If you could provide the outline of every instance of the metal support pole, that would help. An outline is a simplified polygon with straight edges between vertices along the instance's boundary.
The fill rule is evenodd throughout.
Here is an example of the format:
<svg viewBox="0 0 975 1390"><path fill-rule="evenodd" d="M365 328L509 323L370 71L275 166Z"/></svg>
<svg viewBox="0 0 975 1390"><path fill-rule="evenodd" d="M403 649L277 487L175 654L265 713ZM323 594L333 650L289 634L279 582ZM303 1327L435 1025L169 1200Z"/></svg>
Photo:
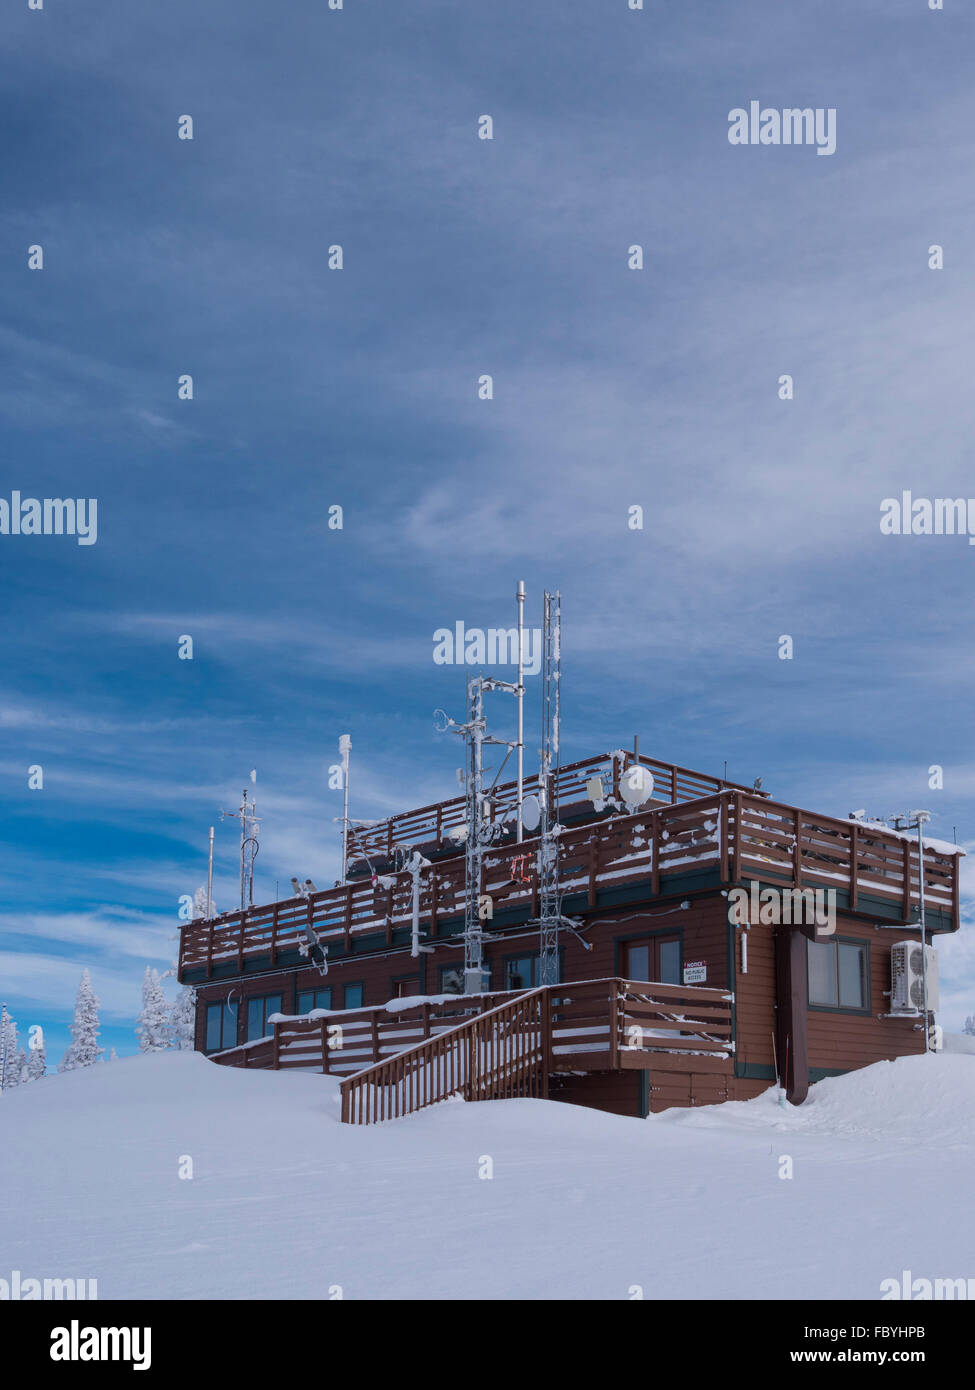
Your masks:
<svg viewBox="0 0 975 1390"><path fill-rule="evenodd" d="M519 581L517 591L518 615L518 649L517 738L517 809L516 842L521 843L523 839L524 739L524 717L523 713L524 697L524 619L525 587L523 581Z"/></svg>
<svg viewBox="0 0 975 1390"><path fill-rule="evenodd" d="M212 894L213 876L214 834L214 827L211 826L209 830L208 878L207 881L207 910L206 915L208 920L212 919L213 915L213 898Z"/></svg>

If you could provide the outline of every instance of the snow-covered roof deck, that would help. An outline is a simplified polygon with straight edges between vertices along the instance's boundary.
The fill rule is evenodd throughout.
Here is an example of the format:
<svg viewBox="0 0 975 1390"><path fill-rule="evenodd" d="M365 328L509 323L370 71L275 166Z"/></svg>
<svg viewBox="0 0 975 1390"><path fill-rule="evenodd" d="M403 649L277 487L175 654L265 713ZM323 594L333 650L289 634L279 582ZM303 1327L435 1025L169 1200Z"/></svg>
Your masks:
<svg viewBox="0 0 975 1390"><path fill-rule="evenodd" d="M754 879L785 885L836 890L840 908L910 921L919 897L917 838L864 822L818 815L749 792L723 790L709 796L560 829L561 878L566 899L581 914L599 905L601 892L628 887L649 899L694 883L737 883ZM400 942L412 919L412 876L403 871L358 880L313 894L185 925L181 935L180 970L196 981L235 964L243 974L245 959L261 955L273 967L284 953L307 951L309 940L349 952L354 938L370 937L387 946ZM513 921L537 914L536 840L495 848L486 853L484 891L492 896L496 917L504 911ZM419 875L420 926L428 940L436 937L441 924L462 917L464 909L464 859L460 856L424 866ZM926 905L933 930L956 929L959 919L958 846L927 839L924 853Z"/></svg>

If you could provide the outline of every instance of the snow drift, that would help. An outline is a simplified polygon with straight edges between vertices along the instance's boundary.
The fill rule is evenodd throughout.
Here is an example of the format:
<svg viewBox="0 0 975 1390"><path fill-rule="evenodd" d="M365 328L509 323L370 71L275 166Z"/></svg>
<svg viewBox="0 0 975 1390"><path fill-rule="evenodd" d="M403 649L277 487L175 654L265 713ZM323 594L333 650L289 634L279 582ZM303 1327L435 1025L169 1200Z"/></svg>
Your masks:
<svg viewBox="0 0 975 1390"><path fill-rule="evenodd" d="M879 1298L881 1281L908 1269L922 1277L969 1277L975 1197L970 1177L975 1133L975 1066L970 1056L944 1054L885 1063L814 1086L805 1107L781 1109L773 1090L753 1101L633 1120L559 1103L528 1100L475 1104L449 1103L397 1122L362 1129L338 1123L338 1083L313 1074L252 1072L217 1067L196 1053L141 1056L43 1080L0 1098L0 1276L97 1278L99 1298L594 1298Z"/></svg>

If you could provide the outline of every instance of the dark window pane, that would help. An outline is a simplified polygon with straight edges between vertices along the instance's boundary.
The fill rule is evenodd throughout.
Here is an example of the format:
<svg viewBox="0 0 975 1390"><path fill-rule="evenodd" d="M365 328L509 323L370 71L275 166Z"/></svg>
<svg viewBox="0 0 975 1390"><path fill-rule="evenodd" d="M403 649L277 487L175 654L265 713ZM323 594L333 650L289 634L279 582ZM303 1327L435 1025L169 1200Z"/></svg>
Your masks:
<svg viewBox="0 0 975 1390"><path fill-rule="evenodd" d="M537 974L537 958L526 956L505 961L505 990L531 989Z"/></svg>
<svg viewBox="0 0 975 1390"><path fill-rule="evenodd" d="M809 941L807 945L809 1001L813 1003L835 1007L838 1003L837 994L836 961L836 943L830 942L817 943Z"/></svg>
<svg viewBox="0 0 975 1390"><path fill-rule="evenodd" d="M841 1007L861 1008L866 1007L865 972L866 954L864 946L836 942L839 959L839 1002Z"/></svg>
<svg viewBox="0 0 975 1390"><path fill-rule="evenodd" d="M252 999L248 1001L247 1014L247 1041L251 1041L263 1036L263 999Z"/></svg>
<svg viewBox="0 0 975 1390"><path fill-rule="evenodd" d="M221 1050L221 1022L223 1007L220 1003L207 1005L206 1026L206 1039L205 1046L207 1051L216 1051Z"/></svg>
<svg viewBox="0 0 975 1390"><path fill-rule="evenodd" d="M347 984L344 988L344 1009L351 1009L361 1008L363 1005L363 984Z"/></svg>
<svg viewBox="0 0 975 1390"><path fill-rule="evenodd" d="M631 980L647 982L651 980L651 971L650 948L649 943L630 944L626 949L626 977Z"/></svg>
<svg viewBox="0 0 975 1390"><path fill-rule="evenodd" d="M679 940L667 940L660 943L659 948L660 969L659 974L659 982L677 984L681 983L680 973L681 953Z"/></svg>
<svg viewBox="0 0 975 1390"><path fill-rule="evenodd" d="M440 973L439 994L464 994L464 970L462 965L455 966L440 966Z"/></svg>
<svg viewBox="0 0 975 1390"><path fill-rule="evenodd" d="M315 992L315 999L314 1008L330 1010L332 1006L332 990L330 987L319 989Z"/></svg>
<svg viewBox="0 0 975 1390"><path fill-rule="evenodd" d="M305 1014L311 1011L315 1006L315 991L300 991L297 997L297 1010L299 1014Z"/></svg>
<svg viewBox="0 0 975 1390"><path fill-rule="evenodd" d="M265 1031L269 1036L273 1031L273 1025L267 1022L268 1018L272 1015L282 1012L282 996L279 994L266 997L264 1014L265 1024Z"/></svg>

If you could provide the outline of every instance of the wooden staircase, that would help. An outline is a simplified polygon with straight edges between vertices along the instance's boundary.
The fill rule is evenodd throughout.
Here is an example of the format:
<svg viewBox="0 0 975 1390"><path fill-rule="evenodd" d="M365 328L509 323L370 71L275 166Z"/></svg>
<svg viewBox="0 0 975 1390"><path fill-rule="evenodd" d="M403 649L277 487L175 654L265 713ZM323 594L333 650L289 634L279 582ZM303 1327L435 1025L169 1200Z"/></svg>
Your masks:
<svg viewBox="0 0 975 1390"><path fill-rule="evenodd" d="M520 1097L549 1098L551 1077L640 1070L649 1072L654 1095L663 1103L694 1103L694 1090L718 1100L733 1072L732 993L716 988L610 979L568 982L515 993L462 996L422 1003L277 1019L270 1036L212 1056L222 1066L314 1070L341 1078L342 1121L361 1125L393 1119L450 1099L477 1101ZM679 1098L691 1079L690 1102Z"/></svg>

